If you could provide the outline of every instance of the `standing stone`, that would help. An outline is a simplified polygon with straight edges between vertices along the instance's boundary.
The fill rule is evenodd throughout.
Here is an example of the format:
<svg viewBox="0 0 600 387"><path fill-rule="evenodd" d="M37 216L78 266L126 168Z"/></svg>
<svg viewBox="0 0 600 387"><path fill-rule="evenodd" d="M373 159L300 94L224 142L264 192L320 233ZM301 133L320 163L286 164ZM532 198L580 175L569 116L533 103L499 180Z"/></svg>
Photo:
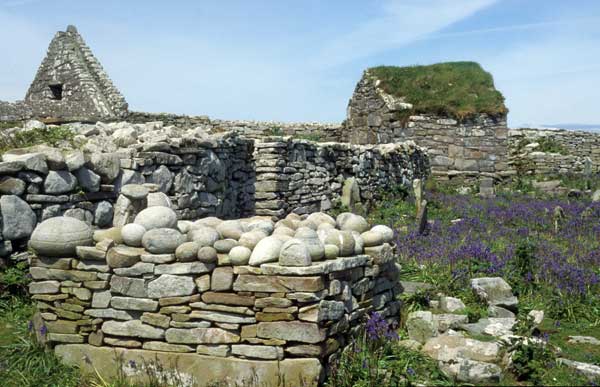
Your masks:
<svg viewBox="0 0 600 387"><path fill-rule="evenodd" d="M415 200L416 208L417 217L420 211L423 198L423 183L421 179L414 179L412 183Z"/></svg>
<svg viewBox="0 0 600 387"><path fill-rule="evenodd" d="M342 189L341 204L346 207L350 209L354 209L355 205L360 202L360 191L358 183L355 177L350 177L344 181L344 184Z"/></svg>
<svg viewBox="0 0 600 387"><path fill-rule="evenodd" d="M23 200L17 196L13 195L5 195L0 198L0 212L2 216L2 235L5 240L14 240L29 237L34 230L37 220L36 215L28 204Z"/></svg>
<svg viewBox="0 0 600 387"><path fill-rule="evenodd" d="M419 235L426 235L428 231L427 207L427 202L426 200L422 200L420 205L419 208L417 216L417 230Z"/></svg>

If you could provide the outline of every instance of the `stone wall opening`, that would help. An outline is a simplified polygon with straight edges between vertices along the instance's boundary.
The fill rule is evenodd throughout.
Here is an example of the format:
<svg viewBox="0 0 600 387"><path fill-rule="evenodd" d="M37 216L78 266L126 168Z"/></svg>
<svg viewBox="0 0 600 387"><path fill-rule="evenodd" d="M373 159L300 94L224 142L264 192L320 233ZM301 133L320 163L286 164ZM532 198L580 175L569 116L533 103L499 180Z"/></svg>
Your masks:
<svg viewBox="0 0 600 387"><path fill-rule="evenodd" d="M55 100L62 100L63 98L63 84L51 84L49 85L50 93L50 99Z"/></svg>

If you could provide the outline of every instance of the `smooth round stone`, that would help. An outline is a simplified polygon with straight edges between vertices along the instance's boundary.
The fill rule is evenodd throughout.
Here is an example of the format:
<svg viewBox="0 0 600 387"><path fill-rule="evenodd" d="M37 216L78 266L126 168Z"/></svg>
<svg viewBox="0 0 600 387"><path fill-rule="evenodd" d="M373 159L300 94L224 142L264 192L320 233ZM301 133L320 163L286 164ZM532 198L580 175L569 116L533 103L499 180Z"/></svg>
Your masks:
<svg viewBox="0 0 600 387"><path fill-rule="evenodd" d="M247 247L243 246L235 246L230 250L229 254L229 258L232 265L248 265L252 250Z"/></svg>
<svg viewBox="0 0 600 387"><path fill-rule="evenodd" d="M337 225L340 230L347 231L356 231L360 233L367 231L369 228L368 222L361 216L351 213L347 212L339 215L336 220Z"/></svg>
<svg viewBox="0 0 600 387"><path fill-rule="evenodd" d="M275 228L273 232L273 235L286 235L292 237L295 235L295 231L293 229L286 226L282 226Z"/></svg>
<svg viewBox="0 0 600 387"><path fill-rule="evenodd" d="M298 222L297 220L296 222L288 219L282 219L275 223L275 230L280 227L285 227L289 228L293 230L295 229Z"/></svg>
<svg viewBox="0 0 600 387"><path fill-rule="evenodd" d="M303 239L318 238L318 234L317 233L314 229L307 227L300 227L295 231L294 236L296 238Z"/></svg>
<svg viewBox="0 0 600 387"><path fill-rule="evenodd" d="M263 239L269 235L260 230L255 230L249 232L243 233L238 241L240 246L245 246L251 250Z"/></svg>
<svg viewBox="0 0 600 387"><path fill-rule="evenodd" d="M363 239L359 233L355 231L350 232L352 233L355 243L354 250L354 254L362 254L364 250L365 245Z"/></svg>
<svg viewBox="0 0 600 387"><path fill-rule="evenodd" d="M149 194L149 190L145 187L141 185L137 184L128 184L121 187L120 193L132 200L142 200L146 198Z"/></svg>
<svg viewBox="0 0 600 387"><path fill-rule="evenodd" d="M124 225L121 230L122 238L124 243L129 246L138 247L142 246L142 239L144 235L147 231L143 226L133 223Z"/></svg>
<svg viewBox="0 0 600 387"><path fill-rule="evenodd" d="M207 217L198 220L194 222L194 227L205 227L216 228L219 224L223 222L222 220L216 217Z"/></svg>
<svg viewBox="0 0 600 387"><path fill-rule="evenodd" d="M29 245L39 256L60 257L64 257L75 256L77 246L85 246L92 245L93 241L93 233L91 227L81 220L69 217L53 217L42 222L35 228L30 238Z"/></svg>
<svg viewBox="0 0 600 387"><path fill-rule="evenodd" d="M186 242L186 238L177 230L170 228L156 228L150 230L145 233L142 239L142 246L149 252L155 254L167 254L174 253L180 245ZM158 206L153 208L159 208Z"/></svg>
<svg viewBox="0 0 600 387"><path fill-rule="evenodd" d="M317 230L318 225L311 221L307 220L303 220L297 223L297 225L298 228L309 228L313 230Z"/></svg>
<svg viewBox="0 0 600 387"><path fill-rule="evenodd" d="M213 246L215 242L219 240L220 236L218 232L213 228L202 226L197 228L193 228L188 232L187 237L189 241L197 242L201 247L208 246Z"/></svg>
<svg viewBox="0 0 600 387"><path fill-rule="evenodd" d="M336 245L339 249L339 256L350 256L354 254L355 242L354 237L350 231L345 231L331 230L326 237L324 244L331 244Z"/></svg>
<svg viewBox="0 0 600 387"><path fill-rule="evenodd" d="M336 226L336 222L334 218L327 214L322 212L316 212L311 214L305 219L312 222L318 226L322 224L329 224L334 227Z"/></svg>
<svg viewBox="0 0 600 387"><path fill-rule="evenodd" d="M265 238L260 241L252 252L249 262L249 264L254 266L258 266L263 263L274 262L278 260L280 252L283 242L279 239L271 236Z"/></svg>
<svg viewBox="0 0 600 387"><path fill-rule="evenodd" d="M383 242L385 243L389 243L393 241L394 237L394 232L390 227L383 225L375 225L371 230L371 231L380 233L383 237Z"/></svg>
<svg viewBox="0 0 600 387"><path fill-rule="evenodd" d="M176 260L180 262L189 262L196 261L198 253L200 247L199 247L198 243L194 242L185 242L177 247L175 251Z"/></svg>
<svg viewBox="0 0 600 387"><path fill-rule="evenodd" d="M383 239L383 235L381 233L374 231L366 231L361 234L361 236L364 242L364 246L367 247L371 247L380 245L384 243Z"/></svg>
<svg viewBox="0 0 600 387"><path fill-rule="evenodd" d="M218 258L217 253L217 251L212 247L208 246L204 246L199 249L197 255L198 260L204 263L212 263L216 262Z"/></svg>
<svg viewBox="0 0 600 387"><path fill-rule="evenodd" d="M296 231L295 238L303 242L307 248L311 257L311 260L316 261L323 259L324 255L324 247L319 238L317 232L312 229L305 227L301 227Z"/></svg>
<svg viewBox="0 0 600 387"><path fill-rule="evenodd" d="M293 239L293 237L288 235L282 234L275 234L271 236L275 238L276 238L283 242L285 242L291 239Z"/></svg>
<svg viewBox="0 0 600 387"><path fill-rule="evenodd" d="M154 229L165 228L175 229L177 225L177 214L170 208L156 206L158 207L150 207L143 210L135 217L134 223L142 225L146 230L150 231Z"/></svg>
<svg viewBox="0 0 600 387"><path fill-rule="evenodd" d="M237 240L233 239L223 239L215 242L213 246L216 250L219 253L224 254L229 253L231 249L238 245L238 244Z"/></svg>
<svg viewBox="0 0 600 387"><path fill-rule="evenodd" d="M160 206L170 208L172 208L172 204L170 199L169 198L165 193L161 192L150 192L147 197L147 207L151 207Z"/></svg>
<svg viewBox="0 0 600 387"><path fill-rule="evenodd" d="M290 239L283 244L280 251L279 260L279 265L284 266L309 266L312 262L310 254L308 249L304 242L298 239Z"/></svg>
<svg viewBox="0 0 600 387"><path fill-rule="evenodd" d="M302 220L301 216L297 214L292 212L293 213L290 213L284 218L291 221L300 221Z"/></svg>
<svg viewBox="0 0 600 387"><path fill-rule="evenodd" d="M338 246L331 244L325 244L324 247L325 258L329 260L330 259L336 259L339 255L339 250Z"/></svg>
<svg viewBox="0 0 600 387"><path fill-rule="evenodd" d="M318 225L317 231L328 229L335 229L336 227L336 226L329 223L322 223Z"/></svg>
<svg viewBox="0 0 600 387"><path fill-rule="evenodd" d="M193 222L184 220L177 222L177 229L183 234L187 234L190 230L193 224Z"/></svg>
<svg viewBox="0 0 600 387"><path fill-rule="evenodd" d="M273 233L274 229L274 224L272 221L262 220L255 220L248 223L247 228L249 232L254 231L260 231L264 232L267 236Z"/></svg>
<svg viewBox="0 0 600 387"><path fill-rule="evenodd" d="M121 244L124 242L122 238L122 227L113 227L106 229L101 229L94 231L93 236L93 240L97 243L107 239L109 239L115 242L115 244Z"/></svg>
<svg viewBox="0 0 600 387"><path fill-rule="evenodd" d="M216 229L224 239L233 239L237 241L241 236L245 232L240 222L236 220L228 220L224 221L217 226Z"/></svg>

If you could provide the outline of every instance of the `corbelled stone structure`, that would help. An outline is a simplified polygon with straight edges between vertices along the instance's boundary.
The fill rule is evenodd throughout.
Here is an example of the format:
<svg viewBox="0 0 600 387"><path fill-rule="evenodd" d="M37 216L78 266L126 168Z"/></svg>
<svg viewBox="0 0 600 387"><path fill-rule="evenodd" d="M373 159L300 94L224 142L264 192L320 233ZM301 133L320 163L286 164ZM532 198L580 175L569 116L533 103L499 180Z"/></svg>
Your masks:
<svg viewBox="0 0 600 387"><path fill-rule="evenodd" d="M0 120L7 121L17 121L35 117L50 122L54 122L114 120L125 117L128 113L128 105L125 99L106 74L100 63L94 56L74 26L68 26L66 31L59 31L51 42L46 55L28 91L24 100L14 103L0 102Z"/></svg>

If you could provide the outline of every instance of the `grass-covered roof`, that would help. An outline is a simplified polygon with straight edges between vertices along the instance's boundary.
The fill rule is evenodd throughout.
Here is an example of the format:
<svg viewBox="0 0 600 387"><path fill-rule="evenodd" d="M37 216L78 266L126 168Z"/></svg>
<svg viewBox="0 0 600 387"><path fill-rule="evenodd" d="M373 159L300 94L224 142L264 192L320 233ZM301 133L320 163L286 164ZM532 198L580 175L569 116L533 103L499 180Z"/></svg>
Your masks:
<svg viewBox="0 0 600 387"><path fill-rule="evenodd" d="M495 88L492 75L484 70L477 62L449 62L423 66L411 66L407 67L385 66L370 68L367 72L381 81L380 87L387 93L397 97L403 97L404 101L413 105L412 114L435 114L463 119L481 113L485 113L496 116L508 113L503 95Z"/></svg>

